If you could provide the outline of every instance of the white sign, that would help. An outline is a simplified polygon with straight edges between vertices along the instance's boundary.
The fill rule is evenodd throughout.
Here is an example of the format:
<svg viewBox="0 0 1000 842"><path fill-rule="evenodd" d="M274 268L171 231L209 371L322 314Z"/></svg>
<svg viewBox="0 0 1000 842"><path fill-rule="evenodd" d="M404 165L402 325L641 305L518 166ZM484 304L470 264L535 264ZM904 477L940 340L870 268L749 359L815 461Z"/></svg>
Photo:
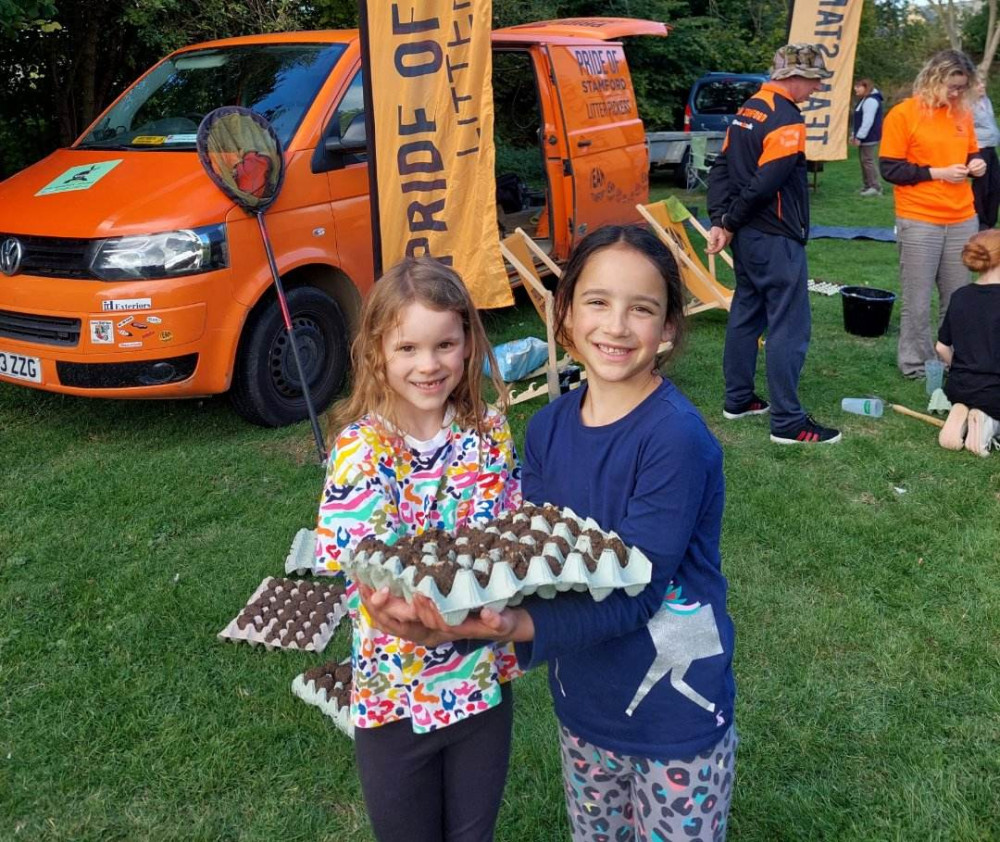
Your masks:
<svg viewBox="0 0 1000 842"><path fill-rule="evenodd" d="M102 301L101 306L102 311L107 312L127 311L152 309L151 298L138 298L136 299L114 299Z"/></svg>

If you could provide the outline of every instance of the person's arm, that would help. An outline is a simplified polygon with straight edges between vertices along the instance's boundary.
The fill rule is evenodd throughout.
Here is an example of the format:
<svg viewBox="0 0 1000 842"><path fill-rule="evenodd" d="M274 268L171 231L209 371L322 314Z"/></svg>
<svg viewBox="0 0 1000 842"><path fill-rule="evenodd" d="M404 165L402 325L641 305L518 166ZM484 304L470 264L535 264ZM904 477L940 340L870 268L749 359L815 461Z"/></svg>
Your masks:
<svg viewBox="0 0 1000 842"><path fill-rule="evenodd" d="M954 346L951 321L953 309L949 308L939 328L937 340L935 347L936 352L939 357L946 365L950 366L953 359L953 348Z"/></svg>
<svg viewBox="0 0 1000 842"><path fill-rule="evenodd" d="M759 208L770 202L791 176L798 164L800 154L804 154L806 133L804 123L800 122L777 126L765 134L754 174L744 188L734 198L720 222L722 229L734 232L745 225L757 212ZM765 128L766 124L757 124L758 129Z"/></svg>
<svg viewBox="0 0 1000 842"><path fill-rule="evenodd" d="M986 163L979 150L978 142L971 115L966 115L965 119L968 123L969 134L968 149L968 153L966 162L968 174L973 177L980 177L985 174L987 168Z"/></svg>
<svg viewBox="0 0 1000 842"><path fill-rule="evenodd" d="M641 549L653 564L651 583L634 598L617 589L599 603L585 593L565 593L552 600L534 599L525 601L523 611L530 619L531 641L519 634L524 629L515 623L514 635L519 663L527 669L564 652L578 650L627 633L645 625L660 608L668 586L685 556L707 494L721 493L721 453L698 417L679 412L647 450L630 496L625 517L616 530L626 544ZM525 447L525 488L530 500L536 481L532 474L536 463L529 438Z"/></svg>
<svg viewBox="0 0 1000 842"><path fill-rule="evenodd" d="M318 571L342 573L339 561L343 553L352 551L363 538L371 536L390 544L395 542L402 532L397 505L378 468L379 456L379 441L370 428L350 426L338 436L330 455L317 519L316 566Z"/></svg>
<svg viewBox="0 0 1000 842"><path fill-rule="evenodd" d="M727 137L722 151L717 157L709 173L707 197L708 208L711 225L708 237L707 254L716 254L726 247L732 239L734 232L725 230L722 226L722 218L730 203L730 188L727 150L729 134L727 130Z"/></svg>
<svg viewBox="0 0 1000 842"><path fill-rule="evenodd" d="M510 426L506 418L498 412L491 412L485 422L481 452L482 459L475 489L471 502L473 508L470 521L487 522L507 511L519 508L522 502L521 471Z"/></svg>

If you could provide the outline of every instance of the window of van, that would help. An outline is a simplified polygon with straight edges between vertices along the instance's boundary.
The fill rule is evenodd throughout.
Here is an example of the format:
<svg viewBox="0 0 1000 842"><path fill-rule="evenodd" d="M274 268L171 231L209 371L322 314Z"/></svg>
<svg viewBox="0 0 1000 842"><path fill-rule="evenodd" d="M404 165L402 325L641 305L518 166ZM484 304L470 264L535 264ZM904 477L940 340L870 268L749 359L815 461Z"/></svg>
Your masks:
<svg viewBox="0 0 1000 842"><path fill-rule="evenodd" d="M161 63L122 97L78 144L76 148L124 148L158 150L194 149L199 122L210 111L225 105L244 106L267 118L284 146L289 142L316 94L345 49L343 44L282 44L278 45L253 45L185 52Z"/></svg>
<svg viewBox="0 0 1000 842"><path fill-rule="evenodd" d="M726 79L706 82L697 91L694 98L695 112L702 114L735 114L746 100L750 98L760 87L760 81Z"/></svg>

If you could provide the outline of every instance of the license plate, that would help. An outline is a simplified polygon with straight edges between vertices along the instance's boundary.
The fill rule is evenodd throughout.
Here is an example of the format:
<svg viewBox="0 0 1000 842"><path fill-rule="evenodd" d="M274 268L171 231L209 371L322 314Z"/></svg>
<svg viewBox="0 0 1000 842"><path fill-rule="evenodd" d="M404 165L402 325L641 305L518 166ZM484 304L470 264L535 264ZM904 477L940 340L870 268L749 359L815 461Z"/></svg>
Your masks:
<svg viewBox="0 0 1000 842"><path fill-rule="evenodd" d="M40 358L26 356L0 350L0 377L4 377L36 383L42 383Z"/></svg>

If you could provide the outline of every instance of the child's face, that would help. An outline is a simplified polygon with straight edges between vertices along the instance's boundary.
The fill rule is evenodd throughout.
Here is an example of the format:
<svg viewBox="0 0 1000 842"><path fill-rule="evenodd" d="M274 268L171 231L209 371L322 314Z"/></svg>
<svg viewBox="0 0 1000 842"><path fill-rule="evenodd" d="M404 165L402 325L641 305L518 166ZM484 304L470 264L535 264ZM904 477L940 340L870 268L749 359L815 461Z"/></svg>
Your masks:
<svg viewBox="0 0 1000 842"><path fill-rule="evenodd" d="M672 338L673 330L665 324L667 305L666 285L657 267L637 250L620 244L598 251L590 257L579 276L566 322L575 353L586 365L589 379L594 382L647 384L660 343Z"/></svg>
<svg viewBox="0 0 1000 842"><path fill-rule="evenodd" d="M404 431L420 439L429 439L441 428L448 399L463 377L469 350L460 316L456 312L432 310L417 301L403 308L398 325L388 331L383 338L388 383L394 395L394 406L398 421Z"/></svg>

